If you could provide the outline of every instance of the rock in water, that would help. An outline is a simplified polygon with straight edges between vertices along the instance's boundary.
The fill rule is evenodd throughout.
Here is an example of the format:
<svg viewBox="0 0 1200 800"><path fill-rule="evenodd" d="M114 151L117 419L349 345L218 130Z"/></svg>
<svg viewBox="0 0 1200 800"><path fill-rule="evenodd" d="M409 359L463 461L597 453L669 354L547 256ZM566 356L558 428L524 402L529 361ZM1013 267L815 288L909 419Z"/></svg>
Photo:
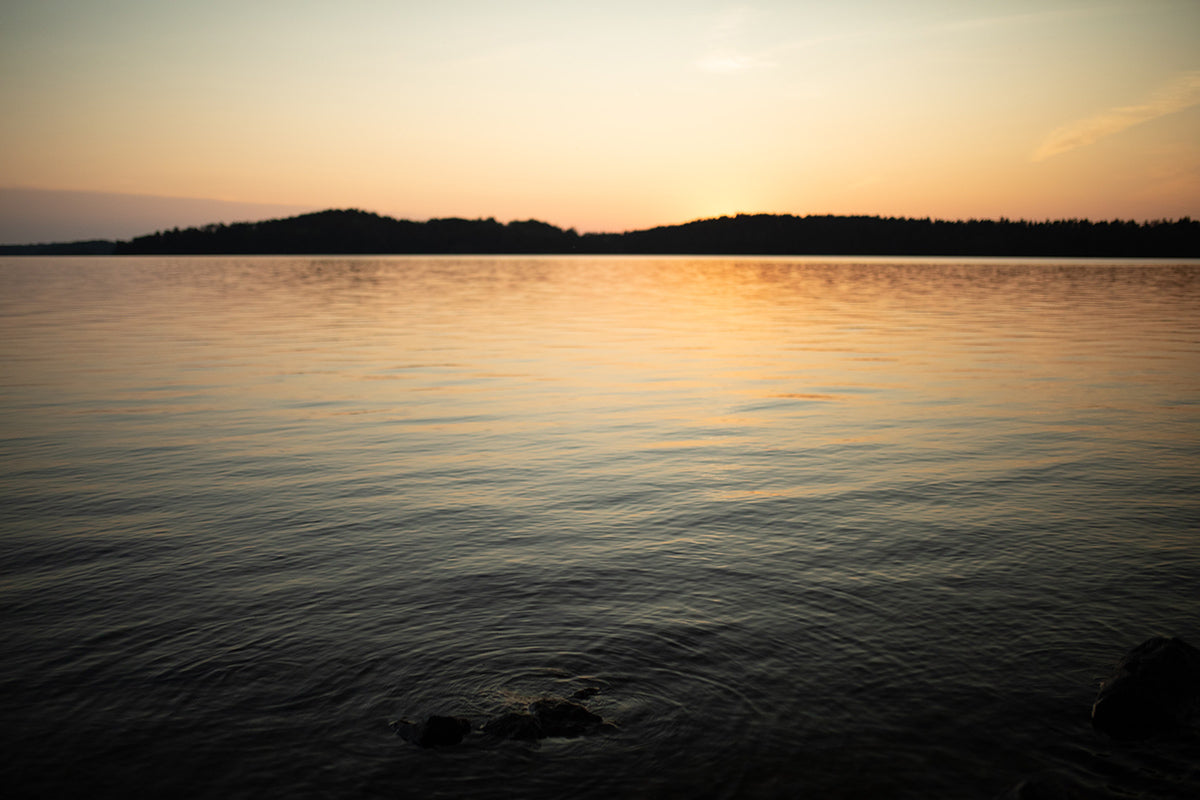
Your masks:
<svg viewBox="0 0 1200 800"><path fill-rule="evenodd" d="M545 697L529 703L528 712L509 712L487 722L483 727L483 733L509 739L532 740L550 737L564 737L571 738L603 731L614 730L614 726L576 702L556 697Z"/></svg>
<svg viewBox="0 0 1200 800"><path fill-rule="evenodd" d="M1172 733L1180 730L1200 713L1200 651L1178 638L1153 637L1129 651L1118 665L1112 677L1104 681L1092 709L1092 726L1114 738L1131 740Z"/></svg>
<svg viewBox="0 0 1200 800"><path fill-rule="evenodd" d="M543 698L530 703L530 710L537 719L543 732L543 736L575 737L597 731L604 723L603 719L577 703L559 698Z"/></svg>
<svg viewBox="0 0 1200 800"><path fill-rule="evenodd" d="M392 727L396 734L405 740L422 747L438 747L458 744L470 730L470 722L463 718L435 715L431 715L424 723L417 723L401 720L392 723Z"/></svg>
<svg viewBox="0 0 1200 800"><path fill-rule="evenodd" d="M483 733L507 739L526 740L532 740L543 738L542 728L536 717L532 714L520 712L508 712L485 723L483 727Z"/></svg>
<svg viewBox="0 0 1200 800"><path fill-rule="evenodd" d="M548 696L532 701L524 710L508 712L486 722L482 728L484 733L498 738L522 740L535 740L551 737L574 737L601 732L616 731L616 725L607 722L577 702L559 697ZM434 715L421 722L399 720L391 723L391 727L400 738L422 747L439 747L459 744L471 728L469 720L463 718Z"/></svg>
<svg viewBox="0 0 1200 800"><path fill-rule="evenodd" d="M600 687L592 686L588 686L578 690L571 695L570 699L578 701L587 699L601 692Z"/></svg>

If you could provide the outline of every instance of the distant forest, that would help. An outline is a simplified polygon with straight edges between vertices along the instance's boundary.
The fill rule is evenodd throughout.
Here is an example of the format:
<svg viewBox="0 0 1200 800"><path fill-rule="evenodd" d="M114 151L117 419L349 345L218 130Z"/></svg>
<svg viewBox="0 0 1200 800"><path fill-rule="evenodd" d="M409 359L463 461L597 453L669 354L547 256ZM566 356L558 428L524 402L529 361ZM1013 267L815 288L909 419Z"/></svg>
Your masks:
<svg viewBox="0 0 1200 800"><path fill-rule="evenodd" d="M19 254L629 254L968 256L1200 257L1200 222L1188 218L1147 222L1067 220L1037 222L1001 220L950 221L862 216L736 215L623 233L579 233L534 220L501 223L494 220L434 219L421 223L352 210L330 210L282 219L167 230L121 242L100 241L2 247L0 253Z"/></svg>

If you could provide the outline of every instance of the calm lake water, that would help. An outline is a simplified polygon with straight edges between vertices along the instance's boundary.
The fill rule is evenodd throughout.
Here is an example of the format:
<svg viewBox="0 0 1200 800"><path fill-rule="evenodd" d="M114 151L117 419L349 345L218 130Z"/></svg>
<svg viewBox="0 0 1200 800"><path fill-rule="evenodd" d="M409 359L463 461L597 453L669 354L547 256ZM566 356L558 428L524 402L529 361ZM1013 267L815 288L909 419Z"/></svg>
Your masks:
<svg viewBox="0 0 1200 800"><path fill-rule="evenodd" d="M1093 797L1200 797L1196 743L1118 746L1089 727L1096 686L1124 651L1157 632L1200 642L1200 263L632 258L178 258L0 259L0 516L3 782L8 796L267 798L995 798L1029 775L1055 774ZM422 750L394 736L387 722L445 712L483 721L540 694L568 695L588 685L602 690L586 704L620 728L614 734L526 743L473 735L457 748Z"/></svg>

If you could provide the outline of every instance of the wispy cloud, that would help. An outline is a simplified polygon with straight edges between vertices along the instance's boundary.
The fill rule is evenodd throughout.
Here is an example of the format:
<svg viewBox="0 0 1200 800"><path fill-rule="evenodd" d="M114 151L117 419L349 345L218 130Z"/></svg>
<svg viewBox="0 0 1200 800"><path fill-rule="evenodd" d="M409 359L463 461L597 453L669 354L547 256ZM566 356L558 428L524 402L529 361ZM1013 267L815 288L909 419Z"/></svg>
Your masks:
<svg viewBox="0 0 1200 800"><path fill-rule="evenodd" d="M1114 7L1092 6L1042 9L1037 11L1004 14L982 17L962 18L948 21L931 26L927 31L937 33L960 33L970 31L991 31L999 27L1034 26L1045 25L1058 21L1066 21L1073 18L1098 16L1113 13Z"/></svg>
<svg viewBox="0 0 1200 800"><path fill-rule="evenodd" d="M710 25L708 36L709 42L708 52L694 62L694 66L704 72L727 75L773 66L773 61L764 52L749 53L739 44L760 14L756 10L744 5L727 9L715 17Z"/></svg>
<svg viewBox="0 0 1200 800"><path fill-rule="evenodd" d="M715 51L696 61L696 66L703 71L718 74L732 74L754 69L771 66L773 62L760 56L732 51Z"/></svg>
<svg viewBox="0 0 1200 800"><path fill-rule="evenodd" d="M826 27L811 31L801 38L777 40L772 44L748 50L740 45L754 29L762 31L765 24L770 22L761 10L745 5L729 8L712 18L708 30L708 52L693 62L693 67L705 72L728 75L781 66L795 53L823 46L848 46L899 40L916 40L950 34L960 37L964 32L989 33L997 28L1045 25L1053 21L1103 13L1103 9L1093 8L1055 9L984 17L964 18L910 25L898 24L896 20L871 25L866 22L849 27Z"/></svg>
<svg viewBox="0 0 1200 800"><path fill-rule="evenodd" d="M1032 156L1033 161L1041 161L1079 147L1085 146L1139 124L1200 104L1200 71L1189 71L1178 76L1155 92L1144 104L1112 108L1094 116L1065 125L1051 132Z"/></svg>

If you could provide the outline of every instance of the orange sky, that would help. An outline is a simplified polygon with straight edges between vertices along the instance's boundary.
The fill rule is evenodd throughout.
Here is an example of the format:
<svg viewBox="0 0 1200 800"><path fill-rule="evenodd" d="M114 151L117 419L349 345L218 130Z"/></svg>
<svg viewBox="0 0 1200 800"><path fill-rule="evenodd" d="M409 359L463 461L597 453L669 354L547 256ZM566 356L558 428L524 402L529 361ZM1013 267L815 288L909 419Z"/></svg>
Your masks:
<svg viewBox="0 0 1200 800"><path fill-rule="evenodd" d="M415 220L438 216L534 218L583 231L631 229L737 212L872 214L912 216L1150 218L1200 216L1200 4L1194 0L835 2L468 2L177 0L16 0L7 4L0 45L4 122L0 129L0 186L192 197L315 208L356 207Z"/></svg>

